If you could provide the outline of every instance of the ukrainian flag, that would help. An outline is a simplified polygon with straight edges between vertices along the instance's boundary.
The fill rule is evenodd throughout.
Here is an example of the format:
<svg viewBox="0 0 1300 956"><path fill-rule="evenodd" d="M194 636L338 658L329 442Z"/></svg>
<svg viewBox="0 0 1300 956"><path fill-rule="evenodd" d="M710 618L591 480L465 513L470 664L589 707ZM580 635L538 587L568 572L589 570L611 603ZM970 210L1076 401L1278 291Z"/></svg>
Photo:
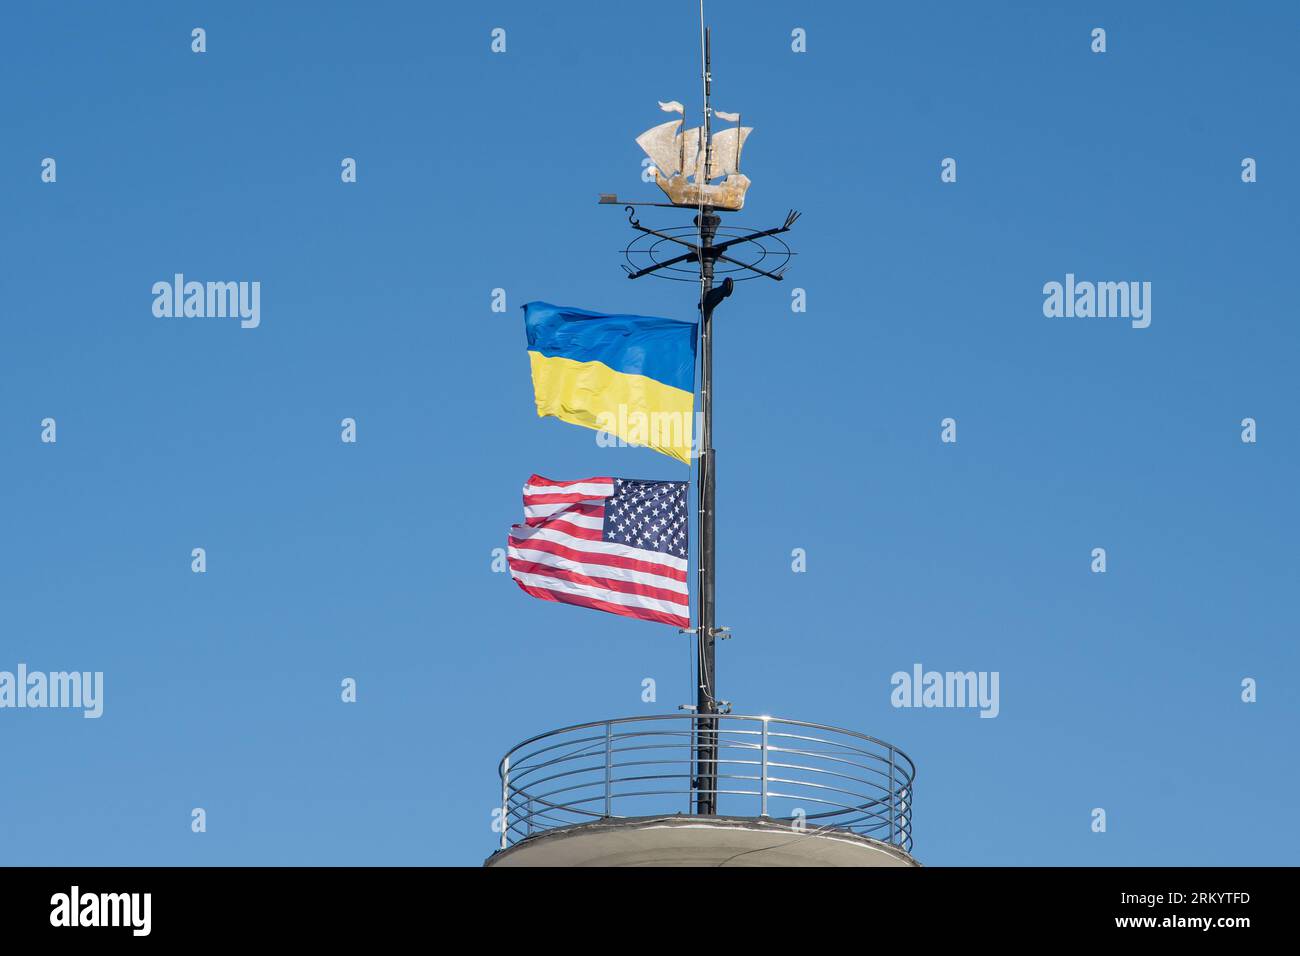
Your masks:
<svg viewBox="0 0 1300 956"><path fill-rule="evenodd" d="M633 315L606 314L532 301L524 306L526 331L538 414L612 434L629 444L647 446L689 464L691 453L697 323L683 320Z"/></svg>

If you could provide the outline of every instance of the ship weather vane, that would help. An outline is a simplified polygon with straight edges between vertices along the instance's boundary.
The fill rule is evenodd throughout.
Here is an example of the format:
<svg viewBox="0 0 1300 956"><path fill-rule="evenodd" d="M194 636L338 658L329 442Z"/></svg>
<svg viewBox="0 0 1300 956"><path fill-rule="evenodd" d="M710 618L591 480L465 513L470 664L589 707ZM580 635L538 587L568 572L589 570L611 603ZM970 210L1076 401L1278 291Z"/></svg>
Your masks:
<svg viewBox="0 0 1300 956"><path fill-rule="evenodd" d="M722 226L720 213L741 211L751 181L740 169L744 146L753 128L740 125L740 114L711 110L711 31L702 28L703 121L700 126L682 130L686 108L677 101L659 102L660 109L683 116L648 129L635 140L654 163L652 176L670 202L623 201L613 194L601 194L599 203L625 206L636 236L623 251L630 280L648 275L699 283L700 436L697 466L698 519L699 523L697 611L695 627L688 629L696 642L694 723L694 767L692 785L696 814L717 813L719 748L718 715L728 713L730 705L716 694L715 641L730 635L715 620L715 451L712 444L713 377L712 372L712 320L715 307L732 293L736 280L759 278L781 281L793 253L780 236L791 229L800 214L791 210L781 225L764 230ZM636 206L690 209L695 212L693 224L650 228L636 218ZM736 124L714 134L713 119ZM714 278L723 278L715 289Z"/></svg>
<svg viewBox="0 0 1300 956"><path fill-rule="evenodd" d="M740 115L714 110L711 115L739 125L706 137L707 130L702 125L679 133L683 120L675 120L653 127L640 135L636 141L655 164L651 169L657 183L674 205L697 206L701 204L728 211L739 211L743 206L745 193L751 182L739 171L741 149L752 128L739 126ZM684 114L684 106L678 101L662 102L658 104L663 111ZM725 177L721 184L710 184L709 179Z"/></svg>

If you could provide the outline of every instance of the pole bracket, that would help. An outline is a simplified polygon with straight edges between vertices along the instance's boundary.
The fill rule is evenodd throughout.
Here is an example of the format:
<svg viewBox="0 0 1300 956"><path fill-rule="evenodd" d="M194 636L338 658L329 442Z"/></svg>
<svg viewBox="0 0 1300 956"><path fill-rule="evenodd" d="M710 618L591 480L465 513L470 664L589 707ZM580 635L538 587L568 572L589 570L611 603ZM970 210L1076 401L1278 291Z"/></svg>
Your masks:
<svg viewBox="0 0 1300 956"><path fill-rule="evenodd" d="M731 295L734 289L734 280L729 276L723 280L720 286L710 289L704 297L703 306L705 312L711 314L717 304Z"/></svg>

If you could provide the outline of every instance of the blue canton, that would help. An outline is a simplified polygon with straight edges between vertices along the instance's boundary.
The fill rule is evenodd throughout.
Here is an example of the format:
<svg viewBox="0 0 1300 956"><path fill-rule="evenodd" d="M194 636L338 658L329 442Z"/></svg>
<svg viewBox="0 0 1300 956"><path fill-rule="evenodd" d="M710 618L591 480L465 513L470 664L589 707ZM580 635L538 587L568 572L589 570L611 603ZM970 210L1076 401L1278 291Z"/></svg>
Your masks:
<svg viewBox="0 0 1300 956"><path fill-rule="evenodd" d="M688 511L686 482L614 479L614 494L605 500L605 514L603 528L603 541L659 552L685 559L688 553Z"/></svg>

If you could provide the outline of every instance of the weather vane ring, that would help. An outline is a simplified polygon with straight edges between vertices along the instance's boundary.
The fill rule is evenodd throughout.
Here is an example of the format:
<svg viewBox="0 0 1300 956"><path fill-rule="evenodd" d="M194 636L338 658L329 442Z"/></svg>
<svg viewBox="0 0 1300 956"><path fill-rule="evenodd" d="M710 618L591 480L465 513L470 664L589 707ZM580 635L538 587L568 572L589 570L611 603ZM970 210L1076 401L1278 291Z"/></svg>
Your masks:
<svg viewBox="0 0 1300 956"><path fill-rule="evenodd" d="M683 247L681 240L691 243L695 241L698 231L695 225L662 228L653 233L643 232L631 240L622 251L626 260L625 272L632 277L649 274L674 281L699 283L698 260L690 250ZM761 277L764 272L780 274L795 254L779 235L761 235L755 231L735 226L718 226L717 238L728 242L727 254L729 258L716 260L714 272L718 277L731 276L738 282Z"/></svg>

